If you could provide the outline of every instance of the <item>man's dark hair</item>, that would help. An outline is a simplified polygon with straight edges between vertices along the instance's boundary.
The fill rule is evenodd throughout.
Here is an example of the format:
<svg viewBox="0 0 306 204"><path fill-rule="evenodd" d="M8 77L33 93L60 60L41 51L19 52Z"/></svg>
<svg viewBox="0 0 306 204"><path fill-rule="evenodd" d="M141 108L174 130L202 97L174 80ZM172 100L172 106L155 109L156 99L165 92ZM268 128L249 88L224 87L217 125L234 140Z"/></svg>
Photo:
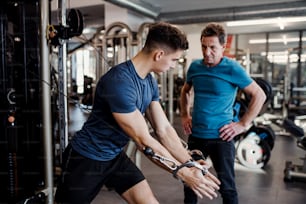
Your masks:
<svg viewBox="0 0 306 204"><path fill-rule="evenodd" d="M204 36L205 37L217 36L221 45L225 44L226 42L226 33L224 27L222 25L215 23L210 23L206 25L206 26L202 31L201 36L201 40Z"/></svg>
<svg viewBox="0 0 306 204"><path fill-rule="evenodd" d="M154 23L149 26L149 30L144 47L147 51L150 51L155 48L162 47L168 49L170 48L172 52L173 51L180 50L184 50L188 49L188 42L185 34L179 29L173 25L170 24L165 22L156 22L158 23Z"/></svg>

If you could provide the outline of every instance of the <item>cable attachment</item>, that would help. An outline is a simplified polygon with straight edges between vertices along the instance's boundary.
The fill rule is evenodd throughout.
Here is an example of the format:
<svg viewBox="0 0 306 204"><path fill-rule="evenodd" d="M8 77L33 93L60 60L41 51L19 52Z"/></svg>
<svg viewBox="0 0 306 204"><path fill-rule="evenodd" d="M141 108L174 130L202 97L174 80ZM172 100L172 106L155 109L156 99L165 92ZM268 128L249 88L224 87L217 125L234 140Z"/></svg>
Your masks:
<svg viewBox="0 0 306 204"><path fill-rule="evenodd" d="M157 154L149 147L145 147L144 150L144 154L153 158L153 159L157 160L167 167L171 170L174 171L176 170L178 166L177 165L174 160L169 159Z"/></svg>
<svg viewBox="0 0 306 204"><path fill-rule="evenodd" d="M178 179L177 174L177 173L181 168L186 167L190 168L193 167L197 168L201 171L203 175L206 175L208 172L207 168L206 168L197 162L192 159L178 166L173 160L166 158L157 154L149 147L145 147L143 151L145 155L149 156L156 160L157 160L167 167L171 170L173 171L173 176ZM197 153L199 153L198 151ZM203 156L202 154L201 156Z"/></svg>
<svg viewBox="0 0 306 204"><path fill-rule="evenodd" d="M177 173L181 168L185 167L189 168L194 167L200 170L201 170L202 174L205 176L208 172L207 168L206 168L197 162L193 160L190 160L186 162L177 167L177 169L173 171L173 176L178 179L177 174Z"/></svg>

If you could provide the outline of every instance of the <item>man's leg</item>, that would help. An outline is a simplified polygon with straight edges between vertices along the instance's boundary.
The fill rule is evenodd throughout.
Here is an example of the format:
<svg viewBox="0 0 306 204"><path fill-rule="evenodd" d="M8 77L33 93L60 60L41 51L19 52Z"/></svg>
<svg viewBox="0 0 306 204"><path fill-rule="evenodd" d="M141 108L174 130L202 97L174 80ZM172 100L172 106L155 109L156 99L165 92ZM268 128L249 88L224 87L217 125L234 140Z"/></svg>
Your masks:
<svg viewBox="0 0 306 204"><path fill-rule="evenodd" d="M99 162L88 159L82 156L73 150L70 145L65 149L64 158L63 171L57 187L55 198L56 203L86 204L87 203L89 204L95 197L98 193L103 184L103 173L98 169L103 170L103 168L96 168L101 165Z"/></svg>
<svg viewBox="0 0 306 204"><path fill-rule="evenodd" d="M151 189L149 185L144 176L140 170L130 159L124 152L122 152L119 159L116 164L117 165L116 170L112 173L108 179L105 184L107 187L112 188L122 197L130 204L157 204L158 202L153 194Z"/></svg>
<svg viewBox="0 0 306 204"><path fill-rule="evenodd" d="M197 198L198 200L197 196L192 189L184 185L184 204L196 204L197 202Z"/></svg>
<svg viewBox="0 0 306 204"><path fill-rule="evenodd" d="M208 144L209 153L215 169L217 173L218 177L221 182L221 184L219 192L221 193L223 200L223 204L238 204L238 196L235 183L234 160L235 162L235 148L234 143L233 141L229 142L218 140L220 141L209 141Z"/></svg>
<svg viewBox="0 0 306 204"><path fill-rule="evenodd" d="M122 194L120 195L130 204L158 204L158 202L153 194L153 193L146 180L143 180L126 191Z"/></svg>
<svg viewBox="0 0 306 204"><path fill-rule="evenodd" d="M199 150L203 153L204 157L207 157L207 155L205 152L205 147L202 139L194 137L191 134L188 138L188 148L190 151L193 150ZM197 196L192 189L185 185L184 186L184 204L197 204L197 200L198 200ZM202 157L200 156L193 156L194 161L195 160L202 159Z"/></svg>

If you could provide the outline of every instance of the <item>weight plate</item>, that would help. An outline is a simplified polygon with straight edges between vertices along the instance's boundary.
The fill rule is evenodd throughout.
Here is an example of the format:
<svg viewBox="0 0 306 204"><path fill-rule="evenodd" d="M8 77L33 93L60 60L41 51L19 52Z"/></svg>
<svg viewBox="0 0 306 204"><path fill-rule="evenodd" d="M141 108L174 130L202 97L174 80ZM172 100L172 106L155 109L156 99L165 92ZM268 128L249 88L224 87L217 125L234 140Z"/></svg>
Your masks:
<svg viewBox="0 0 306 204"><path fill-rule="evenodd" d="M271 151L270 146L266 141L267 140L261 140L259 144L261 146L263 154L262 161L263 163L263 167L261 168L264 168L270 159L271 155Z"/></svg>
<svg viewBox="0 0 306 204"><path fill-rule="evenodd" d="M249 168L256 169L262 168L266 165L270 158L270 150L269 145L263 140L262 142L259 136L255 134L249 134L248 136L239 142L236 152L238 161L243 165Z"/></svg>
<svg viewBox="0 0 306 204"><path fill-rule="evenodd" d="M261 87L264 92L266 96L266 100L265 100L264 104L268 104L271 100L273 97L273 92L271 84L267 81L261 78L253 78L256 83ZM247 103L248 105L251 99L251 97L249 95L245 94L244 95Z"/></svg>
<svg viewBox="0 0 306 204"><path fill-rule="evenodd" d="M292 180L292 178L291 173L293 169L293 165L291 161L286 161L285 166L284 172L284 176L283 180L286 182L291 182Z"/></svg>
<svg viewBox="0 0 306 204"><path fill-rule="evenodd" d="M242 116L243 116L246 111L247 113L247 108L248 108L245 100L243 99L236 99L235 103L234 104L233 109L234 121L239 121Z"/></svg>
<svg viewBox="0 0 306 204"><path fill-rule="evenodd" d="M273 149L276 135L275 134L274 130L269 126L267 125L253 125L246 133L245 135L247 135L251 132L253 132L257 134L260 138L261 139L266 141L269 145L271 150Z"/></svg>
<svg viewBox="0 0 306 204"><path fill-rule="evenodd" d="M80 11L76 9L71 9L69 12L67 20L67 24L69 25L69 35L70 37L77 36L81 35L83 30L84 25L83 18L83 17Z"/></svg>
<svg viewBox="0 0 306 204"><path fill-rule="evenodd" d="M273 95L272 87L270 83L267 81L261 78L254 78L254 79L257 83L263 90L264 91L266 96L266 100L265 103L266 103L272 99Z"/></svg>

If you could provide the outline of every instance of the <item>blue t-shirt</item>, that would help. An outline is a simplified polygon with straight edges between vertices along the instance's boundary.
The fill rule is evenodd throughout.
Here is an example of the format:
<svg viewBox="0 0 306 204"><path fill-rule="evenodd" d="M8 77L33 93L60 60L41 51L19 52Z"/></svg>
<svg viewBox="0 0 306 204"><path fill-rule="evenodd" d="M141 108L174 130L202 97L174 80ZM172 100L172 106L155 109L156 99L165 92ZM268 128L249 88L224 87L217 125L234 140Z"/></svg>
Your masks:
<svg viewBox="0 0 306 204"><path fill-rule="evenodd" d="M214 139L219 138L219 129L223 126L233 121L233 104L235 100L238 88L242 89L249 85L253 80L246 72L242 66L235 61L224 56L220 63L214 67L208 67L203 63L203 59L196 60L190 64L187 74L187 83L193 86L194 90L194 102L192 116L192 135L201 138Z"/></svg>
<svg viewBox="0 0 306 204"><path fill-rule="evenodd" d="M135 69L131 61L130 60L112 68L104 75L100 79L97 85L94 99L94 103L92 111L88 119L84 124L81 130L76 133L71 142L73 148L82 155L93 160L106 161L113 159L120 153L128 142L130 138L119 126L112 115L113 112L120 113L129 113L134 111L137 109L143 114L151 102L159 100L159 95L157 83L150 73L148 74L145 79L140 78Z"/></svg>

